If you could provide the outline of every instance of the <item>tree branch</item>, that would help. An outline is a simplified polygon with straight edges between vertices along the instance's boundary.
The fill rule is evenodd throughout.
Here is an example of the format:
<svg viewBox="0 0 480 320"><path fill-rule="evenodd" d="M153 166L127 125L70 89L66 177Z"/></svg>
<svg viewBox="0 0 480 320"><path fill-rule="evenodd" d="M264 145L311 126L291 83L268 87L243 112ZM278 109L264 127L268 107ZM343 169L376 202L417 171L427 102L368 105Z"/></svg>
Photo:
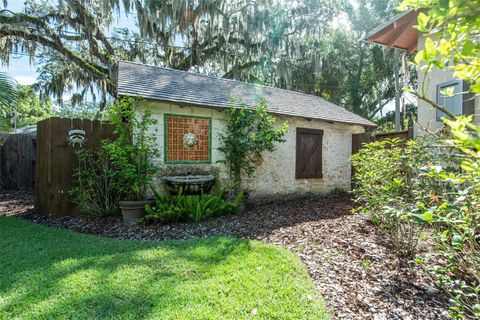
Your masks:
<svg viewBox="0 0 480 320"><path fill-rule="evenodd" d="M434 101L424 95L417 92L413 90L408 90L408 92L412 94L417 97L417 98L422 100L433 106L436 109L444 113L448 118L452 120L456 120L458 118L454 115L443 106L442 106L438 104Z"/></svg>
<svg viewBox="0 0 480 320"><path fill-rule="evenodd" d="M88 10L80 2L76 0L71 0L73 1L69 1L71 6L75 8L78 15L77 20L83 19L86 21L79 21L81 25L87 25L94 28L94 33L91 35L103 43L109 55L114 55L115 51L106 37L100 29L98 24ZM90 42L95 49L99 54L98 45L89 39L89 44ZM102 53L103 59L107 60L109 59L108 55L103 55Z"/></svg>
<svg viewBox="0 0 480 320"><path fill-rule="evenodd" d="M222 78L232 79L235 73L236 72L247 69L260 64L263 61L251 61L244 64L235 66L230 70L224 74Z"/></svg>
<svg viewBox="0 0 480 320"><path fill-rule="evenodd" d="M20 30L0 28L0 37L8 37L8 36L20 38L27 41L37 42L42 45L49 48L59 52L63 55L69 60L76 64L84 70L93 77L97 79L108 79L108 69L91 63L83 59L78 55L74 52L67 48L61 43L52 40L46 37L35 34L25 30Z"/></svg>
<svg viewBox="0 0 480 320"><path fill-rule="evenodd" d="M384 106L392 100L391 98L389 99L388 99L374 110L368 117L368 120L371 120L376 114L377 113L381 110L382 110Z"/></svg>

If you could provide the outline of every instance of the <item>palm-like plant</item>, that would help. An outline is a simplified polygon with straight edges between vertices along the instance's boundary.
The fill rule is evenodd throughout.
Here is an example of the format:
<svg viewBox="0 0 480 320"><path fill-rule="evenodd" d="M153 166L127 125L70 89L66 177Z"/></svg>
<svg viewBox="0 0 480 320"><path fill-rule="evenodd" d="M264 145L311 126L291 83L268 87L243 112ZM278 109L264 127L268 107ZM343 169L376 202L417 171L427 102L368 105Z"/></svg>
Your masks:
<svg viewBox="0 0 480 320"><path fill-rule="evenodd" d="M8 74L4 72L0 72L0 115L5 116L13 111L19 99L20 92L18 88L18 84L15 79L14 79Z"/></svg>

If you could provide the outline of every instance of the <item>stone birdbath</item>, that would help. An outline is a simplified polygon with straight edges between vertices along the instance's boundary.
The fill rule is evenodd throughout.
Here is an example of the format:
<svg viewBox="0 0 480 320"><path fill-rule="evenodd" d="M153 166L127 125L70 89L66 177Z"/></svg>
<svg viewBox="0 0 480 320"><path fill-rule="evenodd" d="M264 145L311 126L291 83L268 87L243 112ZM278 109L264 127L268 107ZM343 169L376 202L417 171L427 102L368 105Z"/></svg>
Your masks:
<svg viewBox="0 0 480 320"><path fill-rule="evenodd" d="M181 189L183 194L191 195L196 194L209 193L213 186L215 182L215 177L212 175L186 175L184 176L166 176L162 177L162 181L163 180L167 189L170 194L174 195L178 194Z"/></svg>

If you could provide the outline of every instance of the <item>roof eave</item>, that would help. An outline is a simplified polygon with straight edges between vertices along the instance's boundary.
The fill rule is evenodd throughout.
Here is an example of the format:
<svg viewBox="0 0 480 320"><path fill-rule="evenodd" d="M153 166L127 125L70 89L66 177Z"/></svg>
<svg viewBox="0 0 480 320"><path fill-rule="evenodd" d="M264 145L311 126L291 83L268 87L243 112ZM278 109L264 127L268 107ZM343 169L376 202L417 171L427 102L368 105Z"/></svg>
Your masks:
<svg viewBox="0 0 480 320"><path fill-rule="evenodd" d="M373 30L366 36L362 39L370 43L374 43L382 45L391 49L393 48L407 51L411 54L417 50L418 32L413 35L412 30L417 18L419 11L406 11L408 12L403 12L397 15L385 23L379 26ZM403 41L406 39L408 40L407 44ZM398 43L401 38L402 40Z"/></svg>
<svg viewBox="0 0 480 320"><path fill-rule="evenodd" d="M386 22L378 26L367 34L363 39L364 41L368 41L368 39L373 37L374 36L378 33L390 27L394 22L407 15L410 12L406 11L408 12L403 12L396 15Z"/></svg>
<svg viewBox="0 0 480 320"><path fill-rule="evenodd" d="M209 105L199 104L194 102L177 100L171 99L162 99L147 97L133 93L129 92L119 92L117 93L117 97L123 96L127 96L141 98L150 101L173 103L184 106L192 106L206 108L211 108L219 110L223 110L229 107L228 106L222 105ZM377 127L377 125L372 122L364 123L353 121L343 121L328 119L317 117L311 117L300 115L281 113L273 112L269 111L269 113L281 116L286 116L302 118L314 120L318 120L327 122L347 124L350 125L356 125L366 127Z"/></svg>

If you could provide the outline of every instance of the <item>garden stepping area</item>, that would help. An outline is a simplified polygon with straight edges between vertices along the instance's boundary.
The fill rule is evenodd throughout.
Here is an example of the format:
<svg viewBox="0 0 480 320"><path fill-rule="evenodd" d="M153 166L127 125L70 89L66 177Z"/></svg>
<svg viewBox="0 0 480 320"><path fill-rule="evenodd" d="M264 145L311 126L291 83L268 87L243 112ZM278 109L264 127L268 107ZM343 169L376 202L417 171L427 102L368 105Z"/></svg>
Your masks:
<svg viewBox="0 0 480 320"><path fill-rule="evenodd" d="M324 298L331 314L338 319L448 319L448 305L446 296L432 286L426 274L418 267L396 256L385 241L386 239L370 221L359 215L352 215L351 211L356 205L345 195L309 198L283 202L253 205L244 214L220 217L198 223L182 223L167 225L134 226L130 227L123 225L120 217L97 219L78 217L48 218L33 212L33 196L23 193L2 193L0 197L0 214L19 217L41 224L118 239L158 240L185 239L198 237L227 236L253 239L284 246L298 255L305 264L313 281ZM421 251L428 251L431 247L427 244L422 244Z"/></svg>

